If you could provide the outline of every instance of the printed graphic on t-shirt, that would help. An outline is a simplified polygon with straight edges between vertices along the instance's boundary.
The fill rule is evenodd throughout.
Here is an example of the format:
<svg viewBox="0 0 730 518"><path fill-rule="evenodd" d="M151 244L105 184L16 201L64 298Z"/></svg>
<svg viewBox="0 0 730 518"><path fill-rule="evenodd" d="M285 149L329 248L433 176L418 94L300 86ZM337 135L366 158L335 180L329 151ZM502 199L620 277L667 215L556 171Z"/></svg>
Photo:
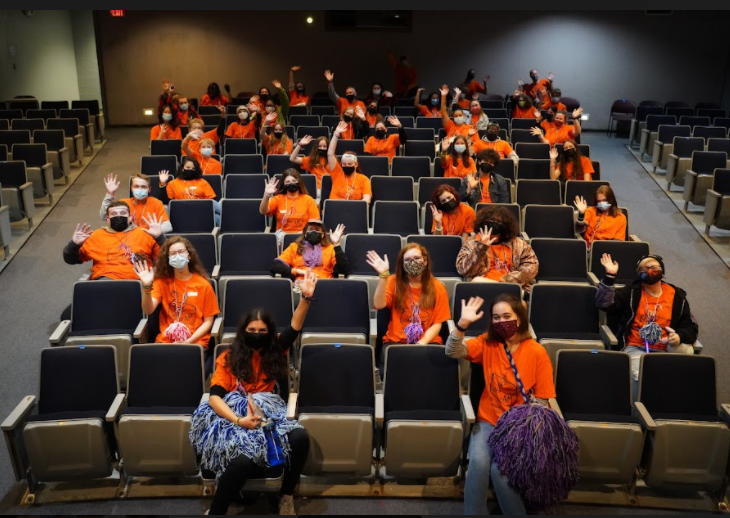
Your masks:
<svg viewBox="0 0 730 518"><path fill-rule="evenodd" d="M519 392L517 386L500 375L493 373L489 388L490 394L490 400L493 409L497 415L501 415L504 409L516 405Z"/></svg>
<svg viewBox="0 0 730 518"><path fill-rule="evenodd" d="M196 310L195 306L185 301L182 305L182 310L180 314L180 321L184 324L189 326L193 326L196 322ZM178 315L178 305L174 300L170 304L170 308L173 315Z"/></svg>
<svg viewBox="0 0 730 518"><path fill-rule="evenodd" d="M112 247L107 250L107 262L111 264L120 264L128 261L134 264L139 261L147 261L149 265L153 262L151 257L147 254L140 252L135 253L127 244L122 241L119 244Z"/></svg>
<svg viewBox="0 0 730 518"><path fill-rule="evenodd" d="M421 308L419 313L421 322L421 325L425 331L427 322L429 322L431 317L431 310L425 310ZM402 325L405 326L409 325L411 322L412 311L408 308L403 312L401 313L400 320Z"/></svg>

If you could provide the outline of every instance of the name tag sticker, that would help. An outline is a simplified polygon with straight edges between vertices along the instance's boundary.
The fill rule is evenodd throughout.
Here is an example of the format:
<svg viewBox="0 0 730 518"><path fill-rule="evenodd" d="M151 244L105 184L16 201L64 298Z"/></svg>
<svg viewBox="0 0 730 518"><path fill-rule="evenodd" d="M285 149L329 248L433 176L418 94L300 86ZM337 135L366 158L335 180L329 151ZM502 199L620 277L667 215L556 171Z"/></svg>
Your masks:
<svg viewBox="0 0 730 518"><path fill-rule="evenodd" d="M188 297L191 297L198 296L198 292L188 292Z"/></svg>

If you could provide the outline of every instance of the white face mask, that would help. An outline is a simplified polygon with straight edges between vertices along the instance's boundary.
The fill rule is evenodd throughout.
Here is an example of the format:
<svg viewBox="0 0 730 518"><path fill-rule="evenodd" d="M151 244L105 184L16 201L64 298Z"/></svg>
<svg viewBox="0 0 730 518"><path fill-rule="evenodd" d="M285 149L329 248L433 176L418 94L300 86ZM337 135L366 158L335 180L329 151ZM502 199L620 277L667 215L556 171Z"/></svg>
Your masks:
<svg viewBox="0 0 730 518"><path fill-rule="evenodd" d="M213 151L213 149L209 147L205 147L207 148L201 148L200 151L202 155L208 157L212 155Z"/></svg>
<svg viewBox="0 0 730 518"><path fill-rule="evenodd" d="M184 112L188 111L189 107L189 104L187 103L182 103L184 104L180 104L180 110Z"/></svg>
<svg viewBox="0 0 730 518"><path fill-rule="evenodd" d="M240 111L238 115L239 119L243 120L247 120L249 115L247 112L243 111Z"/></svg>
<svg viewBox="0 0 730 518"><path fill-rule="evenodd" d="M172 120L173 116L169 113L165 113L161 115L163 120L168 122Z"/></svg>
<svg viewBox="0 0 730 518"><path fill-rule="evenodd" d="M465 152L466 148L466 146L462 144L458 144L454 146L455 151L460 154Z"/></svg>
<svg viewBox="0 0 730 518"><path fill-rule="evenodd" d="M275 111L275 107L271 106L266 106L265 110L266 110L267 113L271 113Z"/></svg>
<svg viewBox="0 0 730 518"><path fill-rule="evenodd" d="M464 117L462 116L458 116L460 117L455 117L454 120L455 124L460 125L464 123Z"/></svg>
<svg viewBox="0 0 730 518"><path fill-rule="evenodd" d="M610 209L611 208L611 204L609 202L605 201L601 201L596 204L597 209L601 211L606 211Z"/></svg>
<svg viewBox="0 0 730 518"><path fill-rule="evenodd" d="M169 258L168 262L170 266L176 269L181 269L188 265L189 261L189 257L177 254Z"/></svg>
<svg viewBox="0 0 730 518"><path fill-rule="evenodd" d="M139 201L141 201L148 197L148 190L143 188L139 188L141 189L133 189L133 197Z"/></svg>
<svg viewBox="0 0 730 518"><path fill-rule="evenodd" d="M376 95L380 95L381 93L381 89L379 88L374 88L373 90L373 94Z"/></svg>

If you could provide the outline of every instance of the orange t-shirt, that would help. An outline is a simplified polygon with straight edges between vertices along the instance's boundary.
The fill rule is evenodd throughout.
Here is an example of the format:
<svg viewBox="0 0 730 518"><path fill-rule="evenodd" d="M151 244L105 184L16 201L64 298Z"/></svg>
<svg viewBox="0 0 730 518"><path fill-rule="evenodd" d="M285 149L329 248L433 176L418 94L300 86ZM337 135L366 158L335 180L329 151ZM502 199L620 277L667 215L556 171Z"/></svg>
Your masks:
<svg viewBox="0 0 730 518"><path fill-rule="evenodd" d="M467 86L467 90L466 95L470 100L475 93L485 93L486 91L483 85L476 80L472 80Z"/></svg>
<svg viewBox="0 0 730 518"><path fill-rule="evenodd" d="M175 278L169 279L155 279L152 290L151 296L162 304L162 309L159 314L160 332L156 339L156 343L173 343L164 335L167 327L179 319L193 334L204 323L204 319L218 315L220 311L216 295L209 281L195 272L187 282ZM209 331L199 339L196 343L208 349L211 335Z"/></svg>
<svg viewBox="0 0 730 518"><path fill-rule="evenodd" d="M441 117L440 106L433 106L419 105L419 115L426 117Z"/></svg>
<svg viewBox="0 0 730 518"><path fill-rule="evenodd" d="M344 113L346 109L352 107L356 111L359 106L363 112L366 112L366 106L362 101L355 99L353 103L351 103L344 97L340 97L337 102L337 106L340 116Z"/></svg>
<svg viewBox="0 0 730 518"><path fill-rule="evenodd" d="M213 154L217 153L217 144L219 140L217 129L212 130L204 133L202 137L198 140L191 138L188 142L188 146L192 152L199 152L200 146L200 141L206 138L213 140ZM181 146L181 150L184 151Z"/></svg>
<svg viewBox="0 0 730 518"><path fill-rule="evenodd" d="M229 350L225 350L216 360L216 367L211 382L211 387L217 385L222 387L228 392L234 391L239 386L239 380L233 374L228 366ZM267 380L261 369L261 357L258 351L253 351L252 360L252 366L255 374L253 382L248 382L240 381L240 383L249 395L263 392L273 392L276 384L276 379Z"/></svg>
<svg viewBox="0 0 730 518"><path fill-rule="evenodd" d="M266 149L267 155L291 155L292 151L292 143L291 139L287 139L284 145L280 142L275 142L273 138L265 134L263 142L264 146Z"/></svg>
<svg viewBox="0 0 730 518"><path fill-rule="evenodd" d="M647 324L647 315L651 314L656 316L656 323L662 328L662 333L661 338L667 338L666 326L671 326L671 318L675 294L675 290L671 285L661 282L662 294L657 298L650 296L642 287L642 293L638 308L631 328L627 337L626 344L643 348L647 347L639 334L640 329ZM649 348L653 350L663 351L667 351L667 345L657 341L656 345L649 344Z"/></svg>
<svg viewBox="0 0 730 518"><path fill-rule="evenodd" d="M472 158L469 159L469 164L465 166L462 158L457 158L457 162L454 166L452 155L448 154L447 156L441 158L441 163L445 178L449 178L454 177L463 178L467 175L476 172L476 161Z"/></svg>
<svg viewBox="0 0 730 518"><path fill-rule="evenodd" d="M548 89L550 82L548 79L544 78L539 80L534 84L530 83L523 86L523 92L527 95L534 98L539 96L542 89Z"/></svg>
<svg viewBox="0 0 730 518"><path fill-rule="evenodd" d="M464 123L460 125L456 125L452 120L449 120L448 124L445 125L444 128L446 132L446 136L449 137L460 135L466 137L467 139L470 138L468 131L475 130L474 126Z"/></svg>
<svg viewBox="0 0 730 518"><path fill-rule="evenodd" d="M545 110L553 106L555 106L550 99L549 93L548 95L544 96L543 101L542 109ZM559 102L557 104L557 110L560 111L567 111L567 107L563 103Z"/></svg>
<svg viewBox="0 0 730 518"><path fill-rule="evenodd" d="M174 129L167 125L167 128L163 135L161 140L182 140L181 130L179 126ZM159 124L152 127L150 135L150 140L157 140L160 134L161 129Z"/></svg>
<svg viewBox="0 0 730 518"><path fill-rule="evenodd" d="M225 133L226 137L239 139L244 138L255 138L256 131L256 127L254 122L250 122L245 124L240 124L237 122L232 122L228 127Z"/></svg>
<svg viewBox="0 0 730 518"><path fill-rule="evenodd" d="M584 238L590 247L591 243L596 240L614 240L625 241L626 227L627 223L625 215L619 211L616 217L609 216L607 212L599 214L595 207L588 207L584 215L584 220L586 224L586 229L584 233Z"/></svg>
<svg viewBox="0 0 730 518"><path fill-rule="evenodd" d="M347 129L341 133L340 134L338 138L342 140L354 140L355 138L355 131L354 126L352 122L351 122L347 124Z"/></svg>
<svg viewBox="0 0 730 518"><path fill-rule="evenodd" d="M213 199L217 196L209 183L205 179L201 178L190 180L184 180L180 178L176 178L168 183L166 189L169 200L186 199L192 200L195 199Z"/></svg>
<svg viewBox="0 0 730 518"><path fill-rule="evenodd" d="M460 99L462 100L458 100L457 105L463 110L467 110L470 108L471 102L469 99Z"/></svg>
<svg viewBox="0 0 730 518"><path fill-rule="evenodd" d="M309 172L315 175L317 180L317 188L321 188L322 178L324 175L328 174L326 170L327 159L324 157L319 157L319 164L312 166L311 162L311 158L308 156L302 158L301 169Z"/></svg>
<svg viewBox="0 0 730 518"><path fill-rule="evenodd" d="M338 162L333 170L329 171L332 178L332 187L329 199L338 200L362 200L364 195L368 195L372 196L372 192L370 180L367 176L359 173L354 173L349 177L345 175L339 162Z"/></svg>
<svg viewBox="0 0 730 518"><path fill-rule="evenodd" d="M186 153L187 156L192 156L200 165L203 174L213 174L222 175L222 164L217 160L211 157L206 157L202 155L199 151L193 151L191 148L191 154Z"/></svg>
<svg viewBox="0 0 730 518"><path fill-rule="evenodd" d="M523 109L516 105L513 112L513 118L520 119L535 119L534 107L530 107Z"/></svg>
<svg viewBox="0 0 730 518"><path fill-rule="evenodd" d="M295 106L303 103L309 106L310 100L309 96L305 95L301 95L295 90L289 91L290 106Z"/></svg>
<svg viewBox="0 0 730 518"><path fill-rule="evenodd" d="M299 194L297 198L290 198L285 194L280 194L271 198L269 201L267 216L275 215L276 221L276 229L288 233L301 232L310 219L320 219L320 213L315 200L311 196Z"/></svg>
<svg viewBox="0 0 730 518"><path fill-rule="evenodd" d="M451 235L460 236L465 233L471 233L474 231L475 211L465 203L460 203L458 208L453 212L443 212L443 217L442 226L444 235ZM436 223L434 220L431 231L433 233L436 227Z"/></svg>
<svg viewBox="0 0 730 518"><path fill-rule="evenodd" d="M187 126L188 125L189 115L189 111L179 111L177 115L178 117L178 124L181 125Z"/></svg>
<svg viewBox="0 0 730 518"><path fill-rule="evenodd" d="M590 176L594 173L594 169L591 161L588 157L582 156L580 158L581 163L581 167L583 171L583 175L587 174ZM584 177L576 178L573 177L573 162L567 162L566 165L566 171L565 171L567 180L584 180ZM559 164L556 169L560 172Z"/></svg>
<svg viewBox="0 0 730 518"><path fill-rule="evenodd" d="M558 129L555 125L551 128L547 129L545 133L545 137L549 142L551 146L555 146L555 145L560 143L564 143L568 140L573 139L575 136L573 129L573 126L565 123Z"/></svg>
<svg viewBox="0 0 730 518"><path fill-rule="evenodd" d="M211 98L209 94L205 93L202 97L199 104L201 106L214 106L221 105L225 106L229 104L230 100L226 97L221 94L214 98Z"/></svg>
<svg viewBox="0 0 730 518"><path fill-rule="evenodd" d="M489 261L489 269L486 275L487 278L498 282L502 282L502 278L512 271L512 251L510 247L503 244L493 244L487 253L490 254Z"/></svg>
<svg viewBox="0 0 730 518"><path fill-rule="evenodd" d="M378 121L382 119L382 115L380 118L378 114L372 115L368 113L366 113L366 120L370 128L374 128Z"/></svg>
<svg viewBox="0 0 730 518"><path fill-rule="evenodd" d="M168 215L162 202L156 198L148 196L144 201L139 201L134 198L121 199L120 201L127 203L130 208L130 214L132 217L132 223L143 229L149 229L148 225L141 219L145 217L149 219L150 215L155 214L160 222L169 221Z"/></svg>
<svg viewBox="0 0 730 518"><path fill-rule="evenodd" d="M502 414L511 408L524 402L502 342L486 342L486 335L481 335L465 342L468 360L482 365L484 369L485 387L480 400L477 419L495 425ZM533 339L528 339L523 341L512 355L518 372L526 392L539 399L550 399L556 396L553 378L553 368L545 348Z"/></svg>
<svg viewBox="0 0 730 518"><path fill-rule="evenodd" d="M503 159L509 156L513 151L513 149L508 142L501 139L492 142L477 138L472 142L471 146L476 154L484 150L491 149L496 151Z"/></svg>
<svg viewBox="0 0 730 518"><path fill-rule="evenodd" d="M363 150L373 156L388 156L390 162L391 162L396 153L397 148L401 145L400 139L398 134L388 135L385 139L378 139L373 136L368 139Z"/></svg>
<svg viewBox="0 0 730 518"><path fill-rule="evenodd" d="M100 277L107 277L114 280L139 280L134 270L132 259L146 261L151 265L157 257L160 248L153 237L139 227L123 232L115 232L100 228L93 232L82 245L80 249L80 258L82 262L93 261L91 279L96 279Z"/></svg>
<svg viewBox="0 0 730 518"><path fill-rule="evenodd" d="M322 247L322 263L320 266L312 267L312 271L320 278L328 279L333 278L334 267L336 263L335 254L335 247L332 245ZM298 245L296 242L289 245L278 258L294 269L307 269L303 256L297 253ZM297 276L296 280L303 279L303 276Z"/></svg>
<svg viewBox="0 0 730 518"><path fill-rule="evenodd" d="M554 122L551 122L547 120L542 120L541 124L540 122L540 127L546 132L553 130L554 130L555 126Z"/></svg>
<svg viewBox="0 0 730 518"><path fill-rule="evenodd" d="M411 294L415 303L420 301L422 288L414 289L409 287L409 292L404 299L404 310L400 311L394 306L396 283L396 276L392 275L387 279L386 292L386 305L391 311L391 317L386 334L383 339L383 343L407 343L405 329L410 323L412 312ZM431 326L448 321L451 317L447 291L442 282L434 277L435 303L434 308L420 308L420 315L421 325L425 333ZM432 343L442 344L442 339L438 335Z"/></svg>
<svg viewBox="0 0 730 518"><path fill-rule="evenodd" d="M489 190L490 180L491 176L489 175L482 177L480 174L481 190L481 203L492 203L491 194L490 196Z"/></svg>

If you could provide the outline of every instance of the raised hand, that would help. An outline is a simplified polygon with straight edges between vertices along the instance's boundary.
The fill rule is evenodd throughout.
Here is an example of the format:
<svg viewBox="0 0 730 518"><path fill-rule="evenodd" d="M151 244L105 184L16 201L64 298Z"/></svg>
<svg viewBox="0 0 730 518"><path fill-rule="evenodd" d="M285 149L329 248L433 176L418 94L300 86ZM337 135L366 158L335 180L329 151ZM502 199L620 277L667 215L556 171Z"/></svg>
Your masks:
<svg viewBox="0 0 730 518"><path fill-rule="evenodd" d="M541 116L541 111L536 108L533 109L533 114L535 117L536 118L540 118Z"/></svg>
<svg viewBox="0 0 730 518"><path fill-rule="evenodd" d="M299 280L299 287L301 291L301 295L309 298L313 296L318 278L317 274L312 271L311 269L307 269L304 274L303 278Z"/></svg>
<svg viewBox="0 0 730 518"><path fill-rule="evenodd" d="M145 259L142 261L135 261L133 264L134 270L137 275L144 286L152 286L154 279L154 272Z"/></svg>
<svg viewBox="0 0 730 518"><path fill-rule="evenodd" d="M551 161L553 161L557 160L558 154L558 152L556 148L555 147L551 147L549 151L549 156Z"/></svg>
<svg viewBox="0 0 730 518"><path fill-rule="evenodd" d="M391 92L386 90L387 91L383 92L383 96L387 98L393 97L393 94Z"/></svg>
<svg viewBox="0 0 730 518"><path fill-rule="evenodd" d="M367 119L366 118L365 113L360 106L357 106L355 110L355 115L359 118L363 120Z"/></svg>
<svg viewBox="0 0 730 518"><path fill-rule="evenodd" d="M272 125L278 118L278 113L274 111L266 115L265 122L268 125Z"/></svg>
<svg viewBox="0 0 730 518"><path fill-rule="evenodd" d="M449 92L449 88L448 85L444 84L443 84L440 90L440 92L442 96L443 97L447 96Z"/></svg>
<svg viewBox="0 0 730 518"><path fill-rule="evenodd" d="M111 173L104 179L107 192L110 196L114 197L116 192L120 186L120 182L117 179L117 175Z"/></svg>
<svg viewBox="0 0 730 518"><path fill-rule="evenodd" d="M478 131L478 130L474 128L468 130L468 136L471 137L479 132Z"/></svg>
<svg viewBox="0 0 730 518"><path fill-rule="evenodd" d="M251 97L249 101L251 102L249 103L256 103L260 100L260 96L257 94Z"/></svg>
<svg viewBox="0 0 730 518"><path fill-rule="evenodd" d="M224 90L225 88L226 92L230 94L230 85L227 83L224 84Z"/></svg>
<svg viewBox="0 0 730 518"><path fill-rule="evenodd" d="M142 215L142 221L149 227L143 230L151 236L157 238L162 235L163 232L161 227L162 221L158 218L157 214L152 213L147 217Z"/></svg>
<svg viewBox="0 0 730 518"><path fill-rule="evenodd" d="M162 88L163 92L168 92L170 88L171 84L171 83L168 79L164 79L162 82Z"/></svg>
<svg viewBox="0 0 730 518"><path fill-rule="evenodd" d="M483 82L486 83L492 78L490 77L492 76L488 75L484 77L483 78Z"/></svg>
<svg viewBox="0 0 730 518"><path fill-rule="evenodd" d="M220 105L216 105L217 108L223 117L224 116L226 115L226 108L222 105L218 104Z"/></svg>
<svg viewBox="0 0 730 518"><path fill-rule="evenodd" d="M75 231L72 237L72 240L76 245L81 246L90 236L92 232L91 226L85 223L83 224L77 224Z"/></svg>
<svg viewBox="0 0 730 518"><path fill-rule="evenodd" d="M534 127L530 129L531 135L541 137L543 136L542 130L541 129L537 127Z"/></svg>
<svg viewBox="0 0 730 518"><path fill-rule="evenodd" d="M278 181L276 177L272 177L266 185L265 188L265 194L269 196L273 196L277 194L278 188Z"/></svg>
<svg viewBox="0 0 730 518"><path fill-rule="evenodd" d="M583 112L583 108L579 107L572 112L572 115L573 119L579 119Z"/></svg>
<svg viewBox="0 0 730 518"><path fill-rule="evenodd" d="M301 70L301 66L294 66L289 69L293 72L297 72L297 71Z"/></svg>
<svg viewBox="0 0 730 518"><path fill-rule="evenodd" d="M168 170L162 170L158 172L159 178L159 183L163 185L167 183L170 177L170 174Z"/></svg>
<svg viewBox="0 0 730 518"><path fill-rule="evenodd" d="M342 133L348 129L348 123L344 122L345 121L340 121L340 122L335 130L335 134L339 137Z"/></svg>
<svg viewBox="0 0 730 518"><path fill-rule="evenodd" d="M199 140L201 139L203 135L203 131L201 130L194 130L196 131L189 132L189 136L195 140Z"/></svg>
<svg viewBox="0 0 730 518"><path fill-rule="evenodd" d="M487 246L490 246L496 242L497 238L491 236L492 232L491 228L484 226L476 237L478 241Z"/></svg>
<svg viewBox="0 0 730 518"><path fill-rule="evenodd" d="M547 75L547 79L551 82L553 81L554 77L554 73L551 71L549 71Z"/></svg>
<svg viewBox="0 0 730 518"><path fill-rule="evenodd" d="M306 146L307 145L312 142L313 138L311 135L306 135L299 141L299 145L302 147Z"/></svg>
<svg viewBox="0 0 730 518"><path fill-rule="evenodd" d="M467 176L467 179L469 187L472 190L477 188L480 182L478 178L477 177L476 173L472 173Z"/></svg>
<svg viewBox="0 0 730 518"><path fill-rule="evenodd" d="M461 94L462 93L460 88L456 87L452 90L454 90L454 96L457 100L460 96Z"/></svg>
<svg viewBox="0 0 730 518"><path fill-rule="evenodd" d="M612 275L616 275L619 269L619 265L617 262L613 261L611 255L604 253L601 259L601 263L604 267L607 274Z"/></svg>
<svg viewBox="0 0 730 518"><path fill-rule="evenodd" d="M543 88L540 91L541 96L543 97L547 96L547 89Z"/></svg>
<svg viewBox="0 0 730 518"><path fill-rule="evenodd" d="M479 310L484 305L484 300L480 297L471 297L468 302L462 298L461 305L462 306L461 315L459 320L460 326L462 323L469 325L479 320L484 316L484 312Z"/></svg>
<svg viewBox="0 0 730 518"><path fill-rule="evenodd" d="M446 152L449 148L451 143L453 140L450 138L446 138L442 140L441 148L442 152Z"/></svg>
<svg viewBox="0 0 730 518"><path fill-rule="evenodd" d="M339 245L343 234L345 229L345 224L338 224L334 232L330 228L329 234L331 242L335 246Z"/></svg>
<svg viewBox="0 0 730 518"><path fill-rule="evenodd" d="M521 78L518 78L517 81L518 86L519 90L522 90L524 85L524 83Z"/></svg>
<svg viewBox="0 0 730 518"><path fill-rule="evenodd" d="M387 119L388 122L392 125L399 128L402 127L402 124L397 117L393 115L394 116L389 116Z"/></svg>
<svg viewBox="0 0 730 518"><path fill-rule="evenodd" d="M441 225L443 220L443 212L439 210L433 205L431 205L432 217L434 222L435 222L439 225Z"/></svg>
<svg viewBox="0 0 730 518"><path fill-rule="evenodd" d="M326 79L328 83L331 83L333 81L334 77L334 72L333 74L330 70L326 70L324 73Z"/></svg>
<svg viewBox="0 0 730 518"><path fill-rule="evenodd" d="M388 254L384 255L382 259L380 257L375 251L369 251L366 255L366 263L373 267L378 274L389 272L389 263L387 255Z"/></svg>
<svg viewBox="0 0 730 518"><path fill-rule="evenodd" d="M580 214L584 214L586 212L588 204L582 196L576 196L574 203L575 206L578 210Z"/></svg>
<svg viewBox="0 0 730 518"><path fill-rule="evenodd" d="M272 85L277 89L281 89L282 87L281 83L280 81L275 79L276 80L272 80Z"/></svg>

